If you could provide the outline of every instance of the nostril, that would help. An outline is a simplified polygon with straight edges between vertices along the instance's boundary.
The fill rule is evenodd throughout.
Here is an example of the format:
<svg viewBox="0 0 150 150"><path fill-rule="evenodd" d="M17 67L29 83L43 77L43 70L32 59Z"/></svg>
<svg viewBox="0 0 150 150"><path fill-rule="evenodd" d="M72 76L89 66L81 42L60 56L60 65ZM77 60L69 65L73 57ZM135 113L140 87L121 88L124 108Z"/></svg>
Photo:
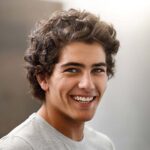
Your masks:
<svg viewBox="0 0 150 150"><path fill-rule="evenodd" d="M79 82L79 88L84 89L94 89L95 87L93 81L89 80L85 79L87 80L83 80Z"/></svg>

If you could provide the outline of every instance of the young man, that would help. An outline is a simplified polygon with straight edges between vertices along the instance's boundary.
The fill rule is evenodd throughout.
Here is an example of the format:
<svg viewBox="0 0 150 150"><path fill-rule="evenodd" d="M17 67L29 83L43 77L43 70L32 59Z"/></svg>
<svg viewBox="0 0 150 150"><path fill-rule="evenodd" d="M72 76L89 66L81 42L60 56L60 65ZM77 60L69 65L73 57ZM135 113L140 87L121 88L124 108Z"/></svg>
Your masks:
<svg viewBox="0 0 150 150"><path fill-rule="evenodd" d="M85 126L85 122L92 119L103 95L105 91L108 79L114 75L114 68L115 64L114 57L118 50L119 46L119 42L116 38L116 32L114 28L101 20L89 12L70 9L71 10L56 12L47 20L42 20L37 26L30 36L30 45L26 52L25 57L27 72L27 77L31 85L33 94L35 97L42 101L41 107L37 112L33 114L24 122L0 140L0 150L79 150L83 149L88 150L114 150L114 147L110 139L105 135Z"/></svg>

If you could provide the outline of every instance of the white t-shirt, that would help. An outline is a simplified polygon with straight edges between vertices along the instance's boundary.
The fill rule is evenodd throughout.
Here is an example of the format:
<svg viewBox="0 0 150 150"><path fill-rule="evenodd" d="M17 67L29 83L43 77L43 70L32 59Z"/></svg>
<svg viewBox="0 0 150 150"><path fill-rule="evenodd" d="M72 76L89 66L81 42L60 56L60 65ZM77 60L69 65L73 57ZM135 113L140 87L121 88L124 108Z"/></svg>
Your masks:
<svg viewBox="0 0 150 150"><path fill-rule="evenodd" d="M65 136L49 124L40 116L36 113L35 113L30 116L30 117L17 127L14 129L7 135L1 139L0 140L0 150L115 150L113 144L109 138L105 135L90 128L86 126L85 125L84 133L84 137L82 141L75 141Z"/></svg>

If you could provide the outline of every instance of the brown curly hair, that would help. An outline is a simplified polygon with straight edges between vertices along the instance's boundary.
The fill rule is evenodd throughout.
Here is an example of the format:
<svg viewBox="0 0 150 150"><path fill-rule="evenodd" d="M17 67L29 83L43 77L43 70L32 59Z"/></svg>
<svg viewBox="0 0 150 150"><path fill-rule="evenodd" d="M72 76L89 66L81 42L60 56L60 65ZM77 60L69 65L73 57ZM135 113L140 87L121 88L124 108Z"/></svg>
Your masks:
<svg viewBox="0 0 150 150"><path fill-rule="evenodd" d="M43 20L39 22L36 26L34 31L30 34L29 39L30 39L30 43L29 47L26 52L24 58L27 63L26 65L27 73L27 78L30 82L33 95L37 98L43 101L45 100L45 91L42 90L37 80L36 76L39 74L43 75L47 74L50 76L53 70L54 66L58 61L60 50L65 46L70 43L75 41L79 41L89 43L97 42L101 44L104 48L106 54L107 74L109 78L113 76L114 72L115 62L114 57L118 50L119 46L119 42L116 38L116 32L112 25L110 25L105 22L100 20L100 18L86 11L82 11L71 9L67 11L60 11L56 12L47 20Z"/></svg>

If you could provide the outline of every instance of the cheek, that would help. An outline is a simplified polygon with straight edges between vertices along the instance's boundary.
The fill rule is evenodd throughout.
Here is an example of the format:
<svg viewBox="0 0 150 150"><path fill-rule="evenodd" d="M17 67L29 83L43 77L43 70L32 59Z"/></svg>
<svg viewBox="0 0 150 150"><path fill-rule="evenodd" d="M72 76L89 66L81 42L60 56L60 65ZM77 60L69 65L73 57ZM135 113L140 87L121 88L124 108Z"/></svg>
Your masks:
<svg viewBox="0 0 150 150"><path fill-rule="evenodd" d="M62 79L57 79L57 83L56 90L57 90L63 94L64 93L66 93L73 89L77 84L78 82L76 79L72 78L60 78Z"/></svg>
<svg viewBox="0 0 150 150"><path fill-rule="evenodd" d="M104 93L107 88L107 79L104 83L103 87L103 91Z"/></svg>
<svg viewBox="0 0 150 150"><path fill-rule="evenodd" d="M107 86L107 80L108 82L107 78L102 79L104 80L99 80L99 82L96 82L98 89L102 92L104 92L106 90ZM97 81L98 81L98 80L97 79Z"/></svg>

